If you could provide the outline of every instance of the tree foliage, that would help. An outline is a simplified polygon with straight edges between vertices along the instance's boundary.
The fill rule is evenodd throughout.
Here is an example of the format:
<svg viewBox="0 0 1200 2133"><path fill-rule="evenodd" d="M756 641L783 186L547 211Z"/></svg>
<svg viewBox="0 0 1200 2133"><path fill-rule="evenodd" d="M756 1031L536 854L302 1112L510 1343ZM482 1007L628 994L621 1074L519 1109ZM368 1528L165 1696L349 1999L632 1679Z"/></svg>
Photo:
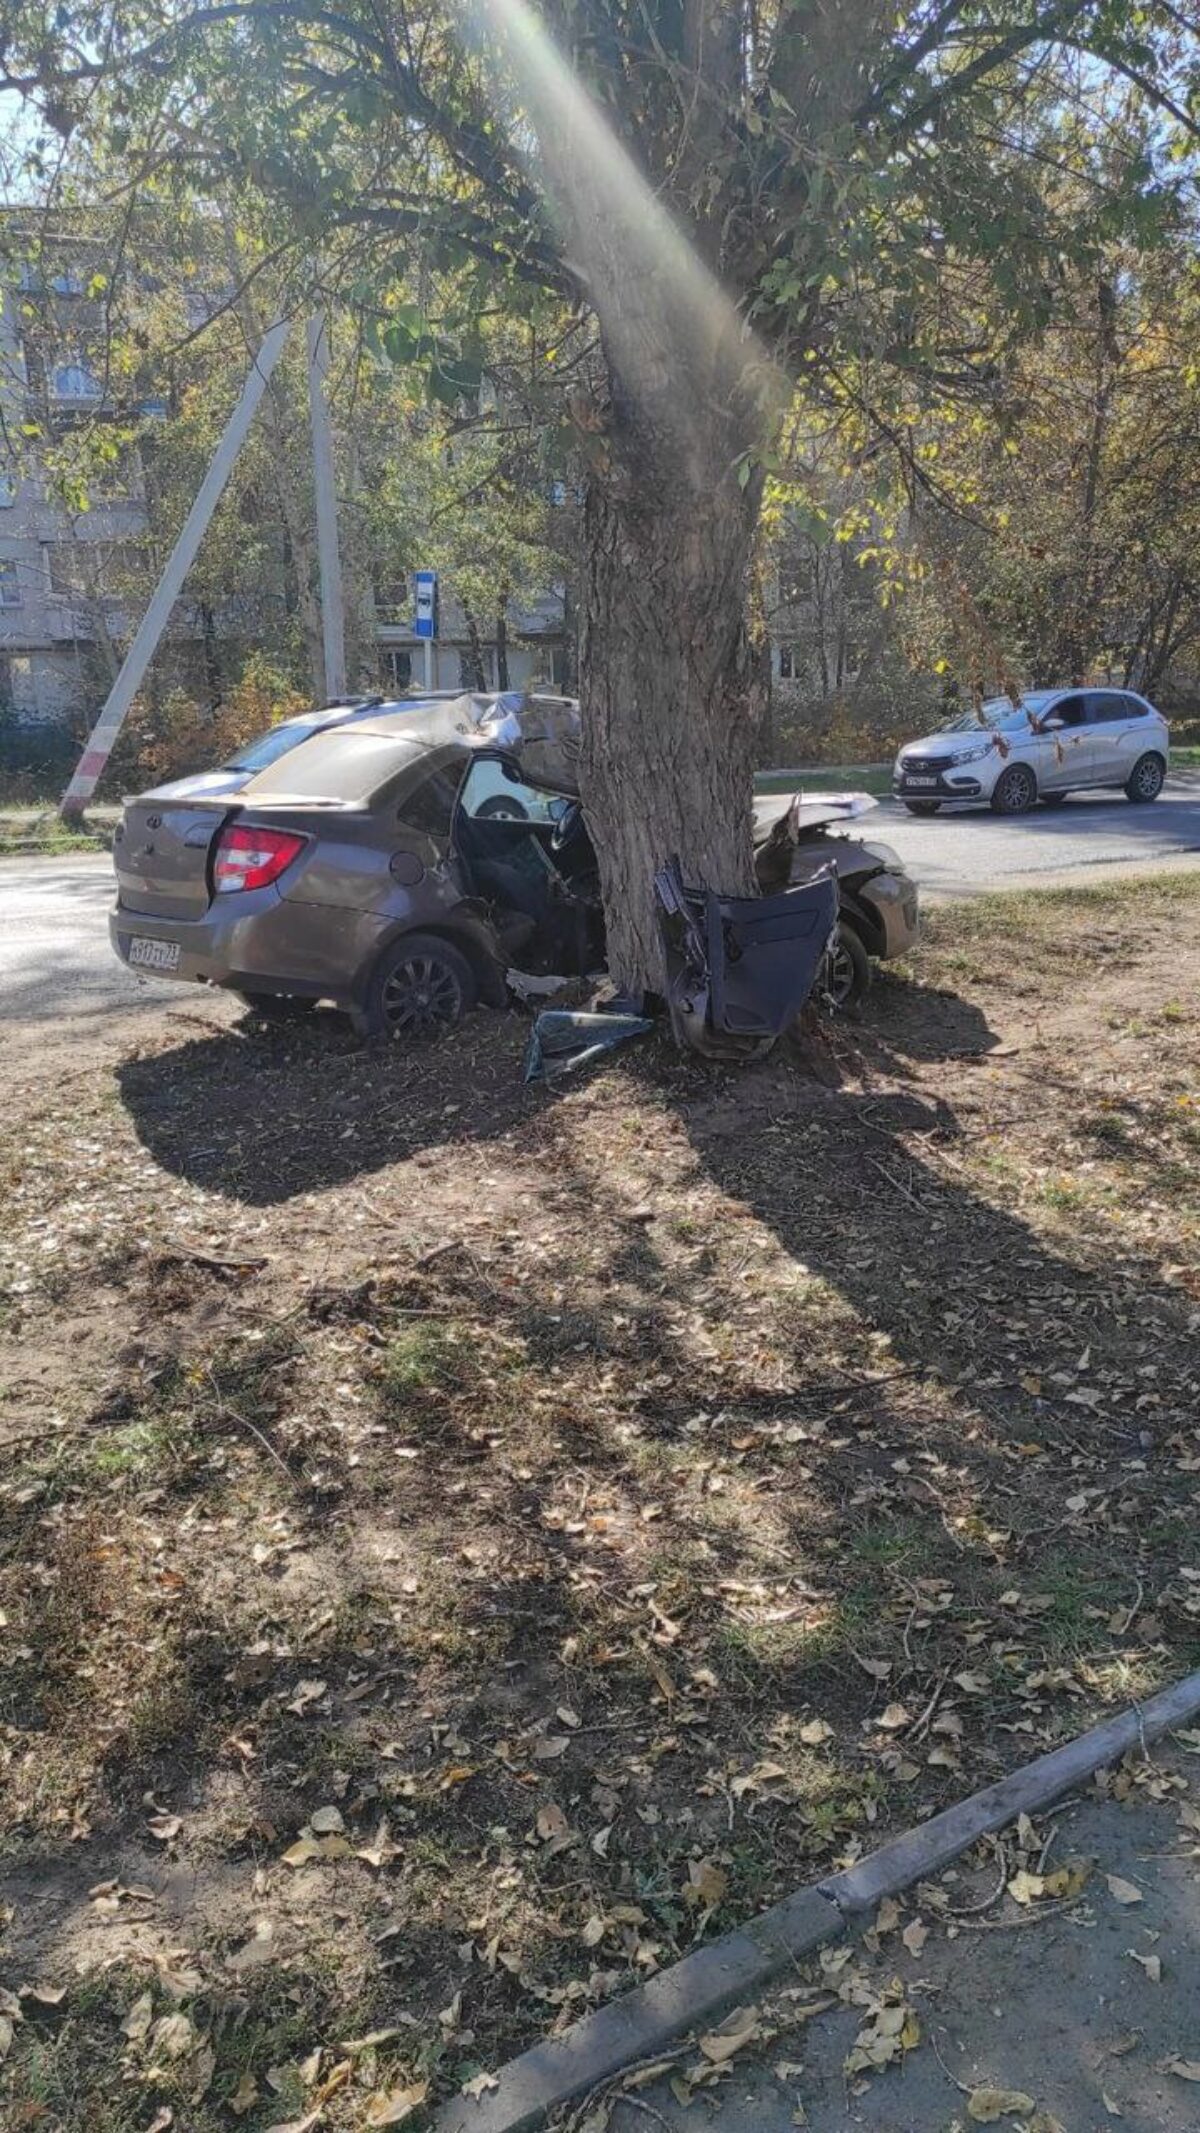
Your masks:
<svg viewBox="0 0 1200 2133"><path fill-rule="evenodd" d="M369 348L416 374L448 408L473 396L482 373L480 321L503 312L548 343L582 322L588 352L555 365L587 471L584 596L585 775L618 971L634 981L652 976L657 956L650 883L654 863L677 849L688 871L729 891L750 885L748 771L761 692L745 620L757 522L797 379L843 424L858 459L893 456L927 495L930 410L988 404L1015 348L1051 324L1073 275L1131 233L1146 241L1182 215L1197 101L1196 41L1176 0L795 0L544 0L219 0L186 8L159 0L88 0L68 13L41 0L3 0L3 81L33 100L53 140L83 145L112 185L247 191L270 203L268 245L296 279L331 278L360 307Z"/></svg>

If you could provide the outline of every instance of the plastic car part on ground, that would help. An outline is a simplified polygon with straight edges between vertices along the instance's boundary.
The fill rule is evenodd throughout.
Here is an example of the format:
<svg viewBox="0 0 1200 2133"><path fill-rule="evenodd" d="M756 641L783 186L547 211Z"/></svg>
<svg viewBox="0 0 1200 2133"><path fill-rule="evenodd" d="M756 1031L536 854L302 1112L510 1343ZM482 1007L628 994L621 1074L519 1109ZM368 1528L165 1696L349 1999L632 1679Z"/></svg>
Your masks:
<svg viewBox="0 0 1200 2133"><path fill-rule="evenodd" d="M831 868L777 895L730 899L684 885L678 860L672 858L654 879L667 975L667 1003L675 1040L713 1058L747 1058L769 1049L806 1004L832 940L838 917L838 883Z"/></svg>
<svg viewBox="0 0 1200 2133"><path fill-rule="evenodd" d="M526 1083L541 1079L551 1082L596 1060L623 1043L653 1030L653 1020L643 1015L551 1009L538 1014L531 1032L524 1063L524 1079Z"/></svg>

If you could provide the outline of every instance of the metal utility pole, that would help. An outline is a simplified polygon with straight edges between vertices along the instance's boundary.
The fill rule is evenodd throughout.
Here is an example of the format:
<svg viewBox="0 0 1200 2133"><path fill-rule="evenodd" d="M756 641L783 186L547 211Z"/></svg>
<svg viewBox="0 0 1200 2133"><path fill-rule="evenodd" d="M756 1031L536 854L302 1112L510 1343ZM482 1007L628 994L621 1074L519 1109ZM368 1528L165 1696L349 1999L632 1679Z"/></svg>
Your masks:
<svg viewBox="0 0 1200 2133"><path fill-rule="evenodd" d="M344 607L334 471L333 442L325 389L330 350L324 317L312 316L307 325L308 382L314 479L326 697L332 702L344 699L346 692Z"/></svg>
<svg viewBox="0 0 1200 2133"><path fill-rule="evenodd" d="M137 690L147 670L270 378L282 353L289 330L289 321L280 321L264 337L242 391L145 614L80 759L59 809L64 818L79 814L93 794Z"/></svg>

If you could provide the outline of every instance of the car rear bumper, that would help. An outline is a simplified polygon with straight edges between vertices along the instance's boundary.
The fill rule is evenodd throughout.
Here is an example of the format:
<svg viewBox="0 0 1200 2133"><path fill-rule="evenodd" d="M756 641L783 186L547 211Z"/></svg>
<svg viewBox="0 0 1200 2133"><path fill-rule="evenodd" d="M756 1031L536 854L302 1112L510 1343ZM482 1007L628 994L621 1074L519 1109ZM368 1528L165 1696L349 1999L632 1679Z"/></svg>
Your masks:
<svg viewBox="0 0 1200 2133"><path fill-rule="evenodd" d="M128 968L140 968L131 958L134 941L147 940L179 948L175 968L148 967L144 974L247 991L329 1000L346 1008L356 1005L388 922L372 913L334 907L298 904L281 898L273 888L217 899L201 917L186 920L153 916L125 908L119 901L109 916L110 941L115 953Z"/></svg>

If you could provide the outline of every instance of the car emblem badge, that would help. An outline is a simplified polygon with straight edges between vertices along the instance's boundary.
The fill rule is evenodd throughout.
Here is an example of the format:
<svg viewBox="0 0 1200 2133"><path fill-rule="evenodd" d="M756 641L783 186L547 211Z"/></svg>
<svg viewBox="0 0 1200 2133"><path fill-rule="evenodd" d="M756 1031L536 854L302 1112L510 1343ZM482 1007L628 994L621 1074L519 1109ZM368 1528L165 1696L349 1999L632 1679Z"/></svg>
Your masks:
<svg viewBox="0 0 1200 2133"><path fill-rule="evenodd" d="M146 817L146 828L153 831L160 828L162 819L160 815L155 814Z"/></svg>

